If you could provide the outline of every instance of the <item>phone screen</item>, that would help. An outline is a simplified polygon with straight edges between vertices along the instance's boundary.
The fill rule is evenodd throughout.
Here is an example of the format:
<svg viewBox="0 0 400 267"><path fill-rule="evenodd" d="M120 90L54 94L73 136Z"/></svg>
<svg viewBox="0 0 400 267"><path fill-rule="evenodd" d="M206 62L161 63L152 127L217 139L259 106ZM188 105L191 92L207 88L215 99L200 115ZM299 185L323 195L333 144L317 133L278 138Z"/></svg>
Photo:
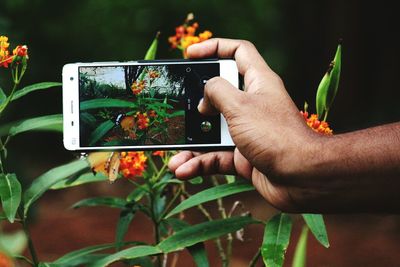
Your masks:
<svg viewBox="0 0 400 267"><path fill-rule="evenodd" d="M199 144L221 144L220 115L210 116L201 115L197 109L198 104L204 93L204 85L208 79L220 75L219 68L219 63L187 64L121 65L109 66L79 66L79 103L80 147L128 146Z"/></svg>

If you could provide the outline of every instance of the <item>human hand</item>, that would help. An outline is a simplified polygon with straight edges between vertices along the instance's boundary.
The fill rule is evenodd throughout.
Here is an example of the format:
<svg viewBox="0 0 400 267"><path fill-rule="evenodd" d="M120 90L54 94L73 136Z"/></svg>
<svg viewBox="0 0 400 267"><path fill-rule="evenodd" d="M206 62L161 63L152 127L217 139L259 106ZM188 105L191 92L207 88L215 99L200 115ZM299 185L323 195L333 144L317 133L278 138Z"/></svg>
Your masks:
<svg viewBox="0 0 400 267"><path fill-rule="evenodd" d="M227 121L228 127L236 148L234 152L212 152L203 154L187 151L181 152L170 160L169 167L175 173L178 178L188 178L200 175L206 175L218 173L225 174L237 174L245 178L251 179L256 188L271 204L280 209L294 211L298 210L296 197L298 193L293 185L298 183L290 179L301 165L299 159L306 160L307 150L315 142L317 135L307 127L297 108L286 91L283 83L278 75L272 71L252 44L247 41L224 39L212 39L201 43L190 46L187 52L190 58L199 58L217 56L221 58L234 57L240 73L244 76L245 91L240 91L223 78L217 77L211 79L207 82L203 99L198 107L199 111L204 114L213 114L221 112Z"/></svg>

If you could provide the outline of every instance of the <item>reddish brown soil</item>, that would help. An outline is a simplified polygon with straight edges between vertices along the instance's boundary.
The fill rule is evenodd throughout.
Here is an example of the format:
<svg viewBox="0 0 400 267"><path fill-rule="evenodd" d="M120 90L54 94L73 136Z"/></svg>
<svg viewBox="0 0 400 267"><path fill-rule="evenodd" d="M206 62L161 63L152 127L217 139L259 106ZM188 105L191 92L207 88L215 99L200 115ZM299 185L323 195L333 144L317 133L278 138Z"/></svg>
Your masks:
<svg viewBox="0 0 400 267"><path fill-rule="evenodd" d="M113 242L115 225L118 217L118 210L104 207L92 208L84 208L77 210L68 209L72 204L83 198L98 196L125 196L130 190L125 181L121 180L112 185L106 183L89 185L65 190L49 192L40 200L36 210L35 219L31 226L32 236L40 258L47 261L55 259L70 251L92 245ZM398 255L400 239L400 216L372 215L331 215L325 217L330 238L331 248L325 249L310 236L308 247L308 266L400 266ZM246 266L263 238L262 226L254 225L247 228L245 232L245 243L235 240L231 266ZM240 198L255 217L264 220L277 212L254 192L240 194ZM131 225L127 236L127 240L140 240L152 243L152 233L151 224L143 215L138 214ZM300 232L302 222L298 216L294 216L295 221L291 243L288 249L285 266L290 266L296 241ZM214 243L208 241L206 245L212 266L221 266ZM178 266L195 266L189 254L185 251L180 254ZM194 223L203 219L194 209L187 214L188 221ZM225 203L228 209L238 196L228 198ZM4 230L9 231L15 228L9 226ZM211 213L216 216L216 209ZM263 266L260 262L257 266ZM112 266L121 266L117 264Z"/></svg>

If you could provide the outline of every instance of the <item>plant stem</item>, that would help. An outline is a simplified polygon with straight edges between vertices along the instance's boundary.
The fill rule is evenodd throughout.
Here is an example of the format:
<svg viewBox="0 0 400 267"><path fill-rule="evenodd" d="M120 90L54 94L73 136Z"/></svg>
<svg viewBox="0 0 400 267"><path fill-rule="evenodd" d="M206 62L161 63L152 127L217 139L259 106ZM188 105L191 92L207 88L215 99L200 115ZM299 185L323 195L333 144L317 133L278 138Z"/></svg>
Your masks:
<svg viewBox="0 0 400 267"><path fill-rule="evenodd" d="M324 118L323 121L325 122L327 119L329 113L329 109L328 108L325 112Z"/></svg>
<svg viewBox="0 0 400 267"><path fill-rule="evenodd" d="M154 210L155 212L155 205L154 196L154 192L150 192L150 203L151 211L150 209L151 214L151 218L153 223L154 231L154 235L155 243L157 246L160 241L159 223L157 219ZM158 254L157 257L157 265L158 267L162 267L162 259L160 254Z"/></svg>
<svg viewBox="0 0 400 267"><path fill-rule="evenodd" d="M233 237L231 233L229 233L228 235L227 233L227 238L226 255L226 259L227 260L223 261L223 266L225 267L229 266L229 264L232 252L232 245ZM225 210L222 198L218 198L217 201L218 209L220 213L222 218L225 219L227 218L226 210ZM211 179L213 183L214 186L218 186L219 184L217 178L214 176L212 176Z"/></svg>
<svg viewBox="0 0 400 267"><path fill-rule="evenodd" d="M176 200L181 194L182 190L182 188L179 188L177 192L175 194L171 200L167 205L163 212L160 216L159 221L161 221L170 209Z"/></svg>
<svg viewBox="0 0 400 267"><path fill-rule="evenodd" d="M227 262L227 258L221 242L220 238L216 238L215 241L217 247L219 252L219 255L223 263ZM209 221L213 221L213 219L210 214L204 207L202 204L197 205L197 207L207 220L208 219ZM189 198L191 196L187 191L183 190L183 192L182 192L185 196ZM223 266L225 266L224 264Z"/></svg>
<svg viewBox="0 0 400 267"><path fill-rule="evenodd" d="M254 267L258 261L261 255L261 249L258 249L257 253L256 253L252 259L249 264L249 267Z"/></svg>
<svg viewBox="0 0 400 267"><path fill-rule="evenodd" d="M37 255L36 250L33 243L30 233L29 228L27 222L27 218L25 217L24 216L20 210L18 212L20 219L21 217L21 221L23 228L23 229L28 240L28 248L30 252L32 259L33 265L34 267L38 267L39 263L39 261Z"/></svg>

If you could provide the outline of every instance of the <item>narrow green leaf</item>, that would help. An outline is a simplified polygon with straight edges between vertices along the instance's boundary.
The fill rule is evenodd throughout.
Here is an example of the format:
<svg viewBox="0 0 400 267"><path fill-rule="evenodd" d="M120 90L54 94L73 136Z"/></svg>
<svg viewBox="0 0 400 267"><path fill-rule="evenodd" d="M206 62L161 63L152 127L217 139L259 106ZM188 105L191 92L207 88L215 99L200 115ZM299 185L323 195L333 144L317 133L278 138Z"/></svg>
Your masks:
<svg viewBox="0 0 400 267"><path fill-rule="evenodd" d="M13 96L11 100L12 101L17 99L27 94L38 90L42 90L50 88L58 87L62 86L62 83L56 82L40 82L42 83L38 83L27 86L21 89L16 91Z"/></svg>
<svg viewBox="0 0 400 267"><path fill-rule="evenodd" d="M128 203L129 202L136 202L140 201L143 196L149 191L147 184L145 184L138 187L128 195L126 199Z"/></svg>
<svg viewBox="0 0 400 267"><path fill-rule="evenodd" d="M133 219L135 215L136 209L132 209L128 208L121 211L119 219L117 224L116 231L116 250L120 250L123 245L123 241L126 234L128 230L129 226Z"/></svg>
<svg viewBox="0 0 400 267"><path fill-rule="evenodd" d="M107 120L99 125L92 133L90 137L90 145L92 145L96 143L99 140L109 131L113 128L115 124L110 120Z"/></svg>
<svg viewBox="0 0 400 267"><path fill-rule="evenodd" d="M283 265L285 252L289 244L291 232L292 222L290 216L284 213L280 213L271 218L267 223L265 227L263 243L261 249L261 253L263 258L264 264L268 267L279 267Z"/></svg>
<svg viewBox="0 0 400 267"><path fill-rule="evenodd" d="M109 244L104 244L86 247L81 249L70 252L59 258L50 264L52 265L55 264L53 265L70 266L72 262L82 261L79 259L81 259L88 256L93 253L104 250L114 248L116 244L113 243ZM145 244L142 242L127 242L122 245L140 245ZM105 256L101 257L104 258Z"/></svg>
<svg viewBox="0 0 400 267"><path fill-rule="evenodd" d="M137 107L136 103L129 101L119 99L103 98L101 99L95 99L84 101L80 103L80 110L98 109L101 108L133 108Z"/></svg>
<svg viewBox="0 0 400 267"><path fill-rule="evenodd" d="M88 183L99 182L108 181L108 177L104 174L100 172L95 174L93 172L89 172L81 175L77 177L73 177L68 179L65 179L53 185L50 189L55 190L63 189L76 186L82 185Z"/></svg>
<svg viewBox="0 0 400 267"><path fill-rule="evenodd" d="M2 88L0 86L0 106L6 101L7 97Z"/></svg>
<svg viewBox="0 0 400 267"><path fill-rule="evenodd" d="M197 267L208 267L209 263L206 250L203 242L198 243L191 246L187 247L187 249L192 256L195 262ZM190 224L182 220L174 218L170 218L166 220L168 224L172 227L172 229L176 232L180 231L186 228L191 226Z"/></svg>
<svg viewBox="0 0 400 267"><path fill-rule="evenodd" d="M84 248L74 251L68 253L51 263L54 264L67 264L72 261L73 261L82 257L93 253L96 252L108 249L115 247L115 244L104 244L100 245L97 245Z"/></svg>
<svg viewBox="0 0 400 267"><path fill-rule="evenodd" d="M57 114L53 115L49 115L33 118L23 120L15 122L10 123L0 127L0 136L4 136L7 135L14 136L21 133L28 131L53 131L62 132L63 128L63 120L61 114Z"/></svg>
<svg viewBox="0 0 400 267"><path fill-rule="evenodd" d="M234 183L221 185L204 190L190 197L182 202L171 211L166 217L167 218L179 213L184 210L212 200L214 200L238 193L247 191L254 190L254 188L251 184L247 182L242 180L243 181L238 181Z"/></svg>
<svg viewBox="0 0 400 267"><path fill-rule="evenodd" d="M236 180L236 176L232 175L225 175L225 178L228 184L234 183Z"/></svg>
<svg viewBox="0 0 400 267"><path fill-rule="evenodd" d="M200 176L193 178L187 181L190 183L195 185L200 184L204 183L203 182L203 178Z"/></svg>
<svg viewBox="0 0 400 267"><path fill-rule="evenodd" d="M146 53L144 59L147 60L154 60L156 58L156 54L158 45L158 38L160 33L158 32L155 37Z"/></svg>
<svg viewBox="0 0 400 267"><path fill-rule="evenodd" d="M339 44L336 51L335 56L329 67L327 71L323 77L318 87L316 97L316 103L317 113L320 119L322 119L323 114L329 111L337 92L340 78L341 66L341 45Z"/></svg>
<svg viewBox="0 0 400 267"><path fill-rule="evenodd" d="M52 186L58 182L71 176L72 175L77 173L85 169L90 167L88 162L85 160L76 160L72 162L64 165L59 166L48 171L37 178L33 182L30 187L26 191L23 196L24 202L24 216L26 217L29 209L32 204L44 193Z"/></svg>
<svg viewBox="0 0 400 267"><path fill-rule="evenodd" d="M327 248L330 246L327 232L323 217L321 214L302 214L303 217L308 227L311 231L316 239L325 247Z"/></svg>
<svg viewBox="0 0 400 267"><path fill-rule="evenodd" d="M3 210L8 220L13 224L15 217L16 213L21 201L21 185L17 178L15 174L0 174L0 194Z"/></svg>
<svg viewBox="0 0 400 267"><path fill-rule="evenodd" d="M331 81L327 95L326 105L327 105L326 109L329 110L332 104L337 93L340 79L341 67L341 44L339 44L337 48L333 62L334 65L331 74Z"/></svg>
<svg viewBox="0 0 400 267"><path fill-rule="evenodd" d="M295 253L293 258L292 267L305 267L306 265L306 258L307 246L308 232L308 228L305 224L302 229L302 231L296 246Z"/></svg>
<svg viewBox="0 0 400 267"><path fill-rule="evenodd" d="M161 242L158 246L164 253L168 253L173 251L180 250L186 247L191 246L197 243L216 238L223 235L237 231L241 229L245 226L249 224L260 223L248 216L239 216L225 219L210 221L191 226L183 229L177 232L171 236Z"/></svg>
<svg viewBox="0 0 400 267"><path fill-rule="evenodd" d="M77 208L86 207L103 206L115 208L121 208L121 209L125 207L127 203L124 199L115 197L93 197L95 198L90 198L84 199L76 203L72 206L72 208L77 209Z"/></svg>
<svg viewBox="0 0 400 267"><path fill-rule="evenodd" d="M162 252L159 248L152 246L135 246L137 247L132 247L118 252L93 263L87 266L92 267L105 267L114 262L141 257L151 255L162 253Z"/></svg>

